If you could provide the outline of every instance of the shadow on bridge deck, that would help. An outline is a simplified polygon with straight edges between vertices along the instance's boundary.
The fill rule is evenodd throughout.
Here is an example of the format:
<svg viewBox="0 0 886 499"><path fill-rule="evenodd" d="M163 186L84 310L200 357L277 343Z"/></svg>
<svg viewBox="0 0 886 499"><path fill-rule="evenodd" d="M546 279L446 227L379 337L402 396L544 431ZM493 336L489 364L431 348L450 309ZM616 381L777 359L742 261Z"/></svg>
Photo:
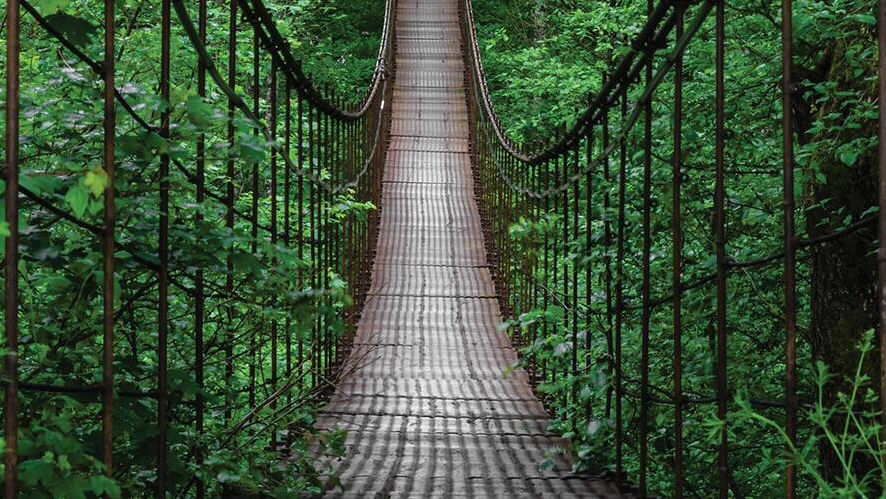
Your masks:
<svg viewBox="0 0 886 499"><path fill-rule="evenodd" d="M380 232L371 286L355 338L352 356L362 356L362 367L341 382L318 422L318 427L348 429L346 457L333 462L345 490L330 487L329 496L366 497L410 496L419 497L591 497L620 496L614 485L572 474L569 460L560 453L561 439L547 430L548 416L531 389L526 372L518 369L505 378L503 372L517 360L507 335L496 328L500 318L495 288L487 265L479 212L474 196L468 141L468 124L457 2L450 0L400 0L397 15L397 52L391 140L385 167ZM554 467L542 470L541 462L551 458Z"/></svg>

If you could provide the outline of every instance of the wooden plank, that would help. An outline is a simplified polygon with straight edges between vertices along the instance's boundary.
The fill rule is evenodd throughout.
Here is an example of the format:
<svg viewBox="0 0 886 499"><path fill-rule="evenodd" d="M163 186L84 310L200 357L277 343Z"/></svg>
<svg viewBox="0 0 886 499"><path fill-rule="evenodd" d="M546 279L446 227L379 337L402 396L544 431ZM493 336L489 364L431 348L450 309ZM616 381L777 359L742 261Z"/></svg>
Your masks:
<svg viewBox="0 0 886 499"><path fill-rule="evenodd" d="M341 382L316 424L321 429L342 428L348 430L344 459L323 458L339 476L344 488L326 490L329 497L621 497L610 483L572 475L570 460L557 451L564 443L547 429L548 415L531 390L527 373L519 368L505 376L518 357L506 334L497 328L501 319L494 285L489 271L471 172L457 4L454 0L400 0L398 15L397 71L394 95L391 145L386 160L379 239L372 274L372 282L354 340L353 355L362 355L363 366ZM553 454L554 467L543 471L538 464Z"/></svg>

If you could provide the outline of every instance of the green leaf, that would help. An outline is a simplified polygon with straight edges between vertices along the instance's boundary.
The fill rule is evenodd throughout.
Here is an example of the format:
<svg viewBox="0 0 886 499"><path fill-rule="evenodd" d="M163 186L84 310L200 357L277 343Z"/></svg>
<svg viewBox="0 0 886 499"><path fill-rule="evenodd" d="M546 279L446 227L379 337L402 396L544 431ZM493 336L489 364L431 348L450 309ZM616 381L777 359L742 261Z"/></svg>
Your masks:
<svg viewBox="0 0 886 499"><path fill-rule="evenodd" d="M857 14L852 17L857 21L872 26L876 25L876 19L873 15L865 14Z"/></svg>
<svg viewBox="0 0 886 499"><path fill-rule="evenodd" d="M192 95L187 98L187 117L193 124L202 129L208 128L211 124L212 108L204 102L202 96Z"/></svg>
<svg viewBox="0 0 886 499"><path fill-rule="evenodd" d="M95 493L99 496L106 495L112 498L116 498L121 497L121 489L113 479L103 476L93 476L88 478L87 486L89 490Z"/></svg>
<svg viewBox="0 0 886 499"><path fill-rule="evenodd" d="M87 189L78 183L70 188L65 196L65 200L70 206L77 217L82 217L86 210L89 199L89 193Z"/></svg>
<svg viewBox="0 0 886 499"><path fill-rule="evenodd" d="M89 22L81 18L69 15L63 12L58 12L46 17L47 22L56 30L60 32L66 39L75 45L82 47L89 43L90 36L95 32L97 28Z"/></svg>
<svg viewBox="0 0 886 499"><path fill-rule="evenodd" d="M51 461L48 461L41 458L28 460L19 463L18 468L19 479L26 485L33 486L42 481L46 480L54 474L54 467Z"/></svg>
<svg viewBox="0 0 886 499"><path fill-rule="evenodd" d="M69 0L37 0L36 3L40 10L45 14L55 13L62 10L70 4Z"/></svg>
<svg viewBox="0 0 886 499"><path fill-rule="evenodd" d="M238 252L231 255L231 261L235 270L240 272L251 273L260 270L261 266L255 256L250 253L242 252Z"/></svg>
<svg viewBox="0 0 886 499"><path fill-rule="evenodd" d="M21 185L36 194L53 193L63 184L57 177L50 175L33 175L35 176L22 175L20 179Z"/></svg>
<svg viewBox="0 0 886 499"><path fill-rule="evenodd" d="M100 165L87 171L85 177L85 184L96 198L102 194L109 184L109 178L106 172Z"/></svg>
<svg viewBox="0 0 886 499"><path fill-rule="evenodd" d="M856 163L858 155L857 151L852 150L848 149L844 149L844 150L840 152L839 157L842 162L848 166L852 166Z"/></svg>

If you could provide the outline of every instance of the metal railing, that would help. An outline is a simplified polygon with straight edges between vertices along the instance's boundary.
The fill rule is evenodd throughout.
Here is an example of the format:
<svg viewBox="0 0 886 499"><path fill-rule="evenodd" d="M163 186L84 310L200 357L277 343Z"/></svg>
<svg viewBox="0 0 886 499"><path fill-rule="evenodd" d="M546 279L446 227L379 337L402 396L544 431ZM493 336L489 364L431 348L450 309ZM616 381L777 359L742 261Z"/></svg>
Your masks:
<svg viewBox="0 0 886 499"><path fill-rule="evenodd" d="M94 395L101 408L101 459L107 476L114 476L115 433L113 428L115 404L123 397L147 400L156 410L156 494L206 493L205 483L193 477L175 484L169 473L169 425L191 425L195 436L188 448L198 466L205 456L199 438L207 421L207 392L223 398L224 422L236 430L248 425L276 448L283 419L292 409L296 398L316 398L326 391L345 354L334 316L354 317L369 285L368 274L377 231L377 209L363 216L353 211L336 211L337 203L350 200L379 205L382 167L386 151L392 91L395 1L387 1L375 71L363 96L341 98L308 78L262 0L235 0L225 5L161 0L142 7L159 9L159 24L142 29L160 38L157 61L136 61L116 45L119 8L113 0L104 1L103 60L96 60L27 0L6 1L6 154L5 323L5 497L17 497L19 418L23 410L33 411L41 393ZM41 29L69 59L90 69L102 86L102 170L107 180L101 195L103 206L92 215L71 211L58 193L34 190L18 182L29 166L22 156L21 91L35 69L21 67L21 14L27 14L30 29ZM101 333L87 325L85 339L101 337L101 383L70 376L64 385L31 383L34 367L28 344L20 344L21 318L40 303L19 303L22 265L41 265L19 248L32 240L17 223L38 213L69 226L72 236L101 254L100 269ZM116 381L123 354L121 331L133 350L151 340L132 336L152 324L156 331L152 369L133 390L133 373L128 371L126 391ZM125 61L127 67L157 65L156 82L163 104L154 109L136 105L120 83L119 66ZM279 267L296 271L279 277L290 282L288 294L273 297L250 288L251 273L240 269L241 260L257 262L271 275L284 258L306 262ZM170 410L169 358L192 367L198 394L184 401L176 394L174 412ZM184 86L208 114L192 135L178 133L189 118L171 94ZM133 168L132 152L119 150L120 137L135 135L155 157ZM342 309L300 317L294 313L262 316L265 307L295 311L305 305ZM184 315L192 320L186 344L170 345L170 331ZM335 306L334 277L341 276L356 303ZM227 18L227 28L213 33L214 20ZM256 147L258 157L252 158L236 148ZM29 392L27 408L20 406L20 391ZM235 371L249 379L245 386L235 383ZM181 65L189 65L194 72L182 80ZM239 61L249 58L252 70L244 72ZM270 415L259 421L255 414L270 407ZM251 35L251 46L244 51L243 34ZM194 253L185 257L179 250L184 246ZM227 60L215 60L213 53L224 53ZM245 414L239 424L231 418ZM213 113L216 105L227 112Z"/></svg>
<svg viewBox="0 0 886 499"><path fill-rule="evenodd" d="M728 339L733 326L727 323L728 285L732 273L783 264L785 400L755 402L758 406L782 412L785 433L795 443L797 438L797 253L873 227L877 216L866 216L836 233L802 239L795 228L793 127L791 112L782 113L783 217L782 251L741 262L727 256L726 129L724 76L726 5L719 0L648 2L645 24L582 109L572 127L536 131L551 144L539 150L527 151L509 137L496 112L487 84L470 0L460 2L467 74L466 81L474 168L486 242L504 310L514 319L530 312L558 307L565 316L559 321L546 315L526 318L528 325L517 330L518 339L528 346L525 361L540 382L554 387L561 380L583 380L599 364L604 364L607 381L605 402L595 407L579 398L579 381L552 406L556 408L585 406L583 413L570 415L573 428L593 422L614 421L615 480L637 484L642 495L647 494L650 466L651 406L668 406L674 412L665 451L676 497L684 496L687 454L683 413L687 407L713 403L722 426L716 450L718 496L726 497L735 480L729 462L728 415L735 391L729 387ZM713 272L685 258L686 207L680 193L687 181L683 126L684 55L702 28L713 35L704 41L713 44L713 99L710 104L713 126L713 181L705 180L713 207L708 234L700 239L714 254ZM688 393L682 383L685 294L712 286L713 397ZM794 83L791 66L791 1L783 0L782 92L784 109L790 109ZM538 347L557 333L558 326L568 340L568 360L553 368L538 355ZM653 325L672 330L669 360L662 346L653 349L662 357L651 357L650 330ZM651 364L672 371L671 387L654 386L650 381ZM886 279L886 220L880 210L880 279ZM653 139L653 119L670 121L670 142ZM626 358L622 347L635 331L639 336L637 358ZM881 206L886 205L886 161L880 141ZM787 496L795 496L796 472L789 463L785 475ZM670 281L664 296L654 297L651 283L657 270L658 282ZM592 359L593 331L601 331L603 356ZM626 477L624 458L629 451L637 461L636 476ZM653 165L656 143L669 151L655 161L670 163L670 172ZM658 259L671 253L670 269L652 265L654 247ZM535 223L531 235L513 235L512 227ZM886 348L880 348L880 372L886 377ZM670 196L671 206L659 209L658 198ZM626 399L631 401L632 422L626 422ZM668 100L667 105L652 108L655 96ZM881 305L880 330L886 330L886 316ZM882 75L884 38L880 32L880 58ZM670 94L662 97L660 88L666 81ZM881 411L886 403L886 392L879 397ZM886 293L880 285L880 304Z"/></svg>

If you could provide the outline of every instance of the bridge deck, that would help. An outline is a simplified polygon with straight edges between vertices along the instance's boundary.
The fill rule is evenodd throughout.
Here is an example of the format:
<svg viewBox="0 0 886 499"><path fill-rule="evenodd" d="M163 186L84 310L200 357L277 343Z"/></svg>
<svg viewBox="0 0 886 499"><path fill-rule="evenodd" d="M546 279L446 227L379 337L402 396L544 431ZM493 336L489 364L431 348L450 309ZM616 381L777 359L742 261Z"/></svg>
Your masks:
<svg viewBox="0 0 886 499"><path fill-rule="evenodd" d="M365 366L342 382L318 421L319 428L347 428L347 457L334 463L344 488L329 489L328 496L363 497L411 496L416 497L561 497L618 496L612 485L572 475L566 458L554 456L554 469L542 470L538 465L558 449L559 439L547 430L547 413L532 392L526 372L518 369L506 378L502 374L517 358L507 336L496 328L500 318L494 286L488 269L477 205L474 198L468 146L468 127L457 6L454 0L400 0L398 9L397 70L393 106L392 137L385 168L380 234L371 287L355 339L354 352L369 352Z"/></svg>

